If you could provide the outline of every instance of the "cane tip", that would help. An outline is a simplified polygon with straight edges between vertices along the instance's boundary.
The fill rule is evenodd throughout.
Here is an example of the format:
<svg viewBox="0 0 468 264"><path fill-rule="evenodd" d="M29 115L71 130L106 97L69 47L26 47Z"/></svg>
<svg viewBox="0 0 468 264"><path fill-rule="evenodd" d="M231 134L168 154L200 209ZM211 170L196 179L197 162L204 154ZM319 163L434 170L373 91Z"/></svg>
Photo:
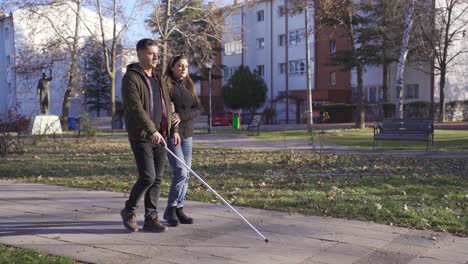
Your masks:
<svg viewBox="0 0 468 264"><path fill-rule="evenodd" d="M264 240L267 244L269 241L268 239L264 239Z"/></svg>

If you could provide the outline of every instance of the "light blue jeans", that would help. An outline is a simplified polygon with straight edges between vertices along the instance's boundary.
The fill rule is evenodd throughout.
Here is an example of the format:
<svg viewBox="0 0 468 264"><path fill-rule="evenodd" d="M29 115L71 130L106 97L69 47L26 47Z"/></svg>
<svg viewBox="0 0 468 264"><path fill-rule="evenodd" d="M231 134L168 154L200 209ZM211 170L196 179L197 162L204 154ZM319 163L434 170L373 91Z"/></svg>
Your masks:
<svg viewBox="0 0 468 264"><path fill-rule="evenodd" d="M189 170L179 161L175 159L172 155L168 154L169 162L173 170L173 175L168 197L168 206L171 207L172 206L183 207L183 202L184 202L188 186L189 174ZM187 166L191 167L192 155L192 137L188 137L190 138L181 139L181 143L176 146L172 137L168 143L168 148L182 160L184 161Z"/></svg>

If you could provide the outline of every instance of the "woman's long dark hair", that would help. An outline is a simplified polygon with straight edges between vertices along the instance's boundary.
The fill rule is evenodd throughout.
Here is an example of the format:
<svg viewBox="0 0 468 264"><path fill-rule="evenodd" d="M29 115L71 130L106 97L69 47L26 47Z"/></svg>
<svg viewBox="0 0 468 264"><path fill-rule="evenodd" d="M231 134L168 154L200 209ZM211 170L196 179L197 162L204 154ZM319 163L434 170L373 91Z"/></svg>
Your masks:
<svg viewBox="0 0 468 264"><path fill-rule="evenodd" d="M173 87L172 82L173 79L176 79L172 70L172 67L179 61L183 59L186 59L188 63L188 57L184 54L177 54L171 58L167 66L164 77L166 84L168 85L170 94L172 94ZM200 103L199 99L197 95L195 85L189 74L187 74L187 76L183 78L186 84L186 88L191 92L193 99L197 104Z"/></svg>

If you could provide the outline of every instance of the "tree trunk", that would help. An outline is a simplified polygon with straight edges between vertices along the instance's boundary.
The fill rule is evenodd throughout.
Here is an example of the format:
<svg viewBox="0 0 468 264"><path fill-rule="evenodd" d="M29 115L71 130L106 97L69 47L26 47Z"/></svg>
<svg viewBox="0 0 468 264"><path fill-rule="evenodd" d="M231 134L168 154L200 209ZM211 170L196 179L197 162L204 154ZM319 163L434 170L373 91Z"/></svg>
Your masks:
<svg viewBox="0 0 468 264"><path fill-rule="evenodd" d="M111 128L113 131L113 126L115 119L115 92L116 58L116 48L119 37L117 33L117 0L113 0L113 24L112 41L110 51L110 57L108 46L105 35L105 30L103 22L104 18L103 14L100 0L96 0L101 30L102 46L105 60L106 72L110 82L110 104L108 113L111 117Z"/></svg>
<svg viewBox="0 0 468 264"><path fill-rule="evenodd" d="M378 104L379 102L380 110L380 119L382 119L386 116L384 104L386 103L388 99L387 96L388 90L389 84L388 86L389 79L389 75L388 66L389 64L386 59L386 51L384 47L382 62L382 100L379 99Z"/></svg>
<svg viewBox="0 0 468 264"><path fill-rule="evenodd" d="M440 68L440 74L439 93L440 97L439 104L439 115L438 122L444 122L446 118L445 117L445 92L446 80L447 66L449 54L449 46L451 46L452 38L449 36L451 35L450 31L450 27L454 25L452 21L453 9L454 11L456 1L452 0L447 8L447 18L445 27L444 32L444 37L442 53L441 60L439 64ZM463 32L463 37L465 34ZM465 26L466 28L466 21Z"/></svg>
<svg viewBox="0 0 468 264"><path fill-rule="evenodd" d="M409 1L409 7L406 11L404 31L401 50L400 55L397 66L396 92L396 114L399 118L403 118L404 115L403 110L403 96L404 74L404 70L407 58L408 50L408 46L410 35L412 28L413 22L414 0Z"/></svg>
<svg viewBox="0 0 468 264"><path fill-rule="evenodd" d="M115 88L116 84L115 75L115 70L114 70L113 70L108 77L109 77L110 81L110 114L112 118L112 124L114 123L115 119ZM112 61L113 67L115 69L115 57ZM113 130L113 126L111 124L111 126Z"/></svg>
<svg viewBox="0 0 468 264"><path fill-rule="evenodd" d="M77 8L75 20L75 27L73 43L71 47L71 57L69 73L69 79L68 83L67 88L64 95L62 107L62 124L63 130L68 130L68 122L69 114L71 103L71 94L75 87L77 70L78 47L79 27L80 21L81 1L76 2Z"/></svg>
<svg viewBox="0 0 468 264"><path fill-rule="evenodd" d="M306 63L307 69L306 67L307 73L306 77L307 81L307 85L308 107L308 117L307 115L308 124L311 129L313 122L313 113L312 94L311 73L311 69L310 65L311 61L310 51L310 47L309 38L310 40L309 31L309 8L307 3L305 6L305 36L306 46L305 44L306 52Z"/></svg>
<svg viewBox="0 0 468 264"><path fill-rule="evenodd" d="M363 67L361 63L358 63L356 68L357 72L357 82L358 88L357 86L358 98L358 107L357 112L358 110L357 117L356 128L360 128L361 129L365 128L365 100L364 95L363 74Z"/></svg>
<svg viewBox="0 0 468 264"><path fill-rule="evenodd" d="M116 66L115 68L116 62L116 46L119 39L116 35L117 33L117 0L113 0L113 30L112 43L110 63L110 71L108 71L108 75L110 82L110 105L111 125L111 129L113 132L113 126L115 119L115 76Z"/></svg>
<svg viewBox="0 0 468 264"><path fill-rule="evenodd" d="M161 69L161 74L164 74L166 69L168 57L168 52L169 24L169 18L171 15L171 0L168 0L166 5L166 19L165 24L163 30L164 31L162 36L161 36L163 40L163 45L162 49L163 49L162 53L162 57L160 58L160 62L162 66Z"/></svg>
<svg viewBox="0 0 468 264"><path fill-rule="evenodd" d="M438 121L440 122L444 122L446 121L445 112L445 95L446 75L446 69L444 68L442 68L440 72L440 76L439 89L440 93L439 94L440 98L439 105L439 112Z"/></svg>

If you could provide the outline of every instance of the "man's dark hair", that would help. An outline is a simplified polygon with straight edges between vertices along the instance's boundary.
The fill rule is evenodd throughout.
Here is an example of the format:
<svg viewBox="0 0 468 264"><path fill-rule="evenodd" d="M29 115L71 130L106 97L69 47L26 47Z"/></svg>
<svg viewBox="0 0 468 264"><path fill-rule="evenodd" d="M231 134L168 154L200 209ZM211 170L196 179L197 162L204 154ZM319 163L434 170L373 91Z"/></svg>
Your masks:
<svg viewBox="0 0 468 264"><path fill-rule="evenodd" d="M156 46L158 45L156 41L151 39L146 38L144 39L139 40L136 46L136 50L139 51L144 49L145 51L148 47L152 46Z"/></svg>

